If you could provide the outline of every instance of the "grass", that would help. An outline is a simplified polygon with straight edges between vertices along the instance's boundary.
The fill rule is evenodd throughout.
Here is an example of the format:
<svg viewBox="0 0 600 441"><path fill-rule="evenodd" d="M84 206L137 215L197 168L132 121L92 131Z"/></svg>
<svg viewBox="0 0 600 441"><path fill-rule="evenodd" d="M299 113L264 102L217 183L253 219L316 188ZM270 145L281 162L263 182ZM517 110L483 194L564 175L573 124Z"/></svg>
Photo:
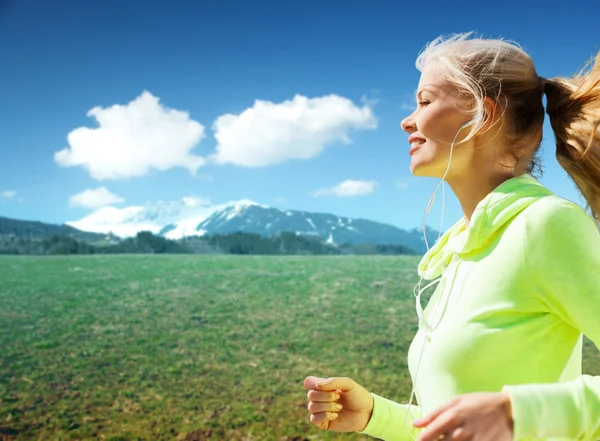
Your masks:
<svg viewBox="0 0 600 441"><path fill-rule="evenodd" d="M418 257L354 257L176 256L120 255L112 256L40 257L0 257L0 440L201 440L368 440L366 436L325 432L309 424L305 390L301 384L306 375L348 376L373 391L394 400L407 401L411 391L405 353L417 329L412 289ZM586 340L584 371L600 366L598 351Z"/></svg>

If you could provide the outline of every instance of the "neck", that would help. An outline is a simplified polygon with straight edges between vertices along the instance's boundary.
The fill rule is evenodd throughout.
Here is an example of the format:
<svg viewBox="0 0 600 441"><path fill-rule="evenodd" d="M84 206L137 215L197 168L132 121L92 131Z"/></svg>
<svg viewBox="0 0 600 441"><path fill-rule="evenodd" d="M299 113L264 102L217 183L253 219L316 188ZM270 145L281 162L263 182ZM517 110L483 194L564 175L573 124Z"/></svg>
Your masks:
<svg viewBox="0 0 600 441"><path fill-rule="evenodd" d="M466 228L468 227L472 216L478 204L492 191L505 181L513 177L513 175L501 174L494 175L481 173L470 176L461 176L460 179L448 180L448 183L459 200L464 214Z"/></svg>

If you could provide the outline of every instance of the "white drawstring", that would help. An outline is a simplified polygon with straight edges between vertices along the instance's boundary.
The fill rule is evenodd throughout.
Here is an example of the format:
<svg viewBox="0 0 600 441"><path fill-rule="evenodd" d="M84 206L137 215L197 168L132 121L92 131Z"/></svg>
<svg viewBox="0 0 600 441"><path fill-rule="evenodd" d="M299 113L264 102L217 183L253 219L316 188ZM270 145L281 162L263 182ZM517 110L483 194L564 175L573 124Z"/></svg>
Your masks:
<svg viewBox="0 0 600 441"><path fill-rule="evenodd" d="M421 304L420 298L422 294L425 290L431 286L440 282L443 277L440 277L428 283L425 287L419 289L418 293L416 295L416 309L417 315L419 319L419 328L422 324L424 329L425 327L426 332L430 333L434 330L432 328L424 317L424 311ZM416 288L420 287L420 283L415 287ZM415 295L415 290L413 290L413 294Z"/></svg>

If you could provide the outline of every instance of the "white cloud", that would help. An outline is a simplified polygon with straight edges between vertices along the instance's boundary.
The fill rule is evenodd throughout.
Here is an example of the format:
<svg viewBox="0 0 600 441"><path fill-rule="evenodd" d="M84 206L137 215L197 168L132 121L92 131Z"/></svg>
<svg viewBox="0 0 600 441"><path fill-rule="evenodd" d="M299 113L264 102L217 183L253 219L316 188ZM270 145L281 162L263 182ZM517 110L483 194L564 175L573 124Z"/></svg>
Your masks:
<svg viewBox="0 0 600 441"><path fill-rule="evenodd" d="M405 182L400 180L397 180L395 183L395 187L401 189L407 188L408 187L408 183Z"/></svg>
<svg viewBox="0 0 600 441"><path fill-rule="evenodd" d="M191 119L187 112L167 108L160 104L159 99L145 90L139 97L125 105L115 105L105 108L95 107L88 112L87 116L96 118L99 128L79 127L70 132L68 138L69 147L55 153L54 159L57 164L64 167L82 166L88 171L91 177L98 180L111 179L123 179L143 176L153 169L162 171L177 167L183 167L194 173L206 162L203 158L190 153L198 142L205 137L203 125Z"/></svg>
<svg viewBox="0 0 600 441"><path fill-rule="evenodd" d="M210 206L211 202L209 198L201 198L193 196L186 196L188 197L183 197L182 200L183 204L187 207L195 207Z"/></svg>
<svg viewBox="0 0 600 441"><path fill-rule="evenodd" d="M400 108L403 110L410 111L411 113L414 112L417 106L415 102L413 101L404 100L400 105Z"/></svg>
<svg viewBox="0 0 600 441"><path fill-rule="evenodd" d="M215 153L210 157L214 162L222 164L227 163L249 167L259 167L277 164L293 159L308 159L318 156L327 145L337 141L346 144L352 143L348 133L352 130L371 129L377 128L377 120L370 106L366 104L360 108L347 98L335 95L313 98L297 95L293 99L278 103L256 100L253 107L247 109L238 115L228 114L220 116L212 126L218 144Z"/></svg>
<svg viewBox="0 0 600 441"><path fill-rule="evenodd" d="M0 193L0 195L2 198L11 199L17 196L17 192L13 190L7 190Z"/></svg>
<svg viewBox="0 0 600 441"><path fill-rule="evenodd" d="M203 174L198 174L194 176L194 178L202 182L213 182L214 180L214 179L211 175Z"/></svg>
<svg viewBox="0 0 600 441"><path fill-rule="evenodd" d="M380 102L380 90L374 88L371 92L371 96L369 96L365 95L361 96L361 102L366 105L372 108Z"/></svg>
<svg viewBox="0 0 600 441"><path fill-rule="evenodd" d="M69 205L73 207L79 206L92 209L96 209L110 205L117 204L125 201L125 199L112 193L105 187L100 187L95 189L87 189L70 197L69 200Z"/></svg>
<svg viewBox="0 0 600 441"><path fill-rule="evenodd" d="M349 197L365 195L372 193L379 185L376 181L353 180L346 180L333 187L320 189L312 193L312 196L317 197L326 196Z"/></svg>

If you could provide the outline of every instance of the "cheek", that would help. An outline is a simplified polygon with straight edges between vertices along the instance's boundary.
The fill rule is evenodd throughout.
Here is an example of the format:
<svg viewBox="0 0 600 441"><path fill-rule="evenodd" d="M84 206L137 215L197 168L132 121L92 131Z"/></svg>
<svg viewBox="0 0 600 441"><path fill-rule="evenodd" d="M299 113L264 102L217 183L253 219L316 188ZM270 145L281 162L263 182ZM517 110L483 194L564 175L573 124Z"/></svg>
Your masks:
<svg viewBox="0 0 600 441"><path fill-rule="evenodd" d="M423 112L416 120L417 126L419 131L427 140L431 140L443 144L450 144L456 133L460 124L461 115L455 109L443 108L437 108L430 105Z"/></svg>

